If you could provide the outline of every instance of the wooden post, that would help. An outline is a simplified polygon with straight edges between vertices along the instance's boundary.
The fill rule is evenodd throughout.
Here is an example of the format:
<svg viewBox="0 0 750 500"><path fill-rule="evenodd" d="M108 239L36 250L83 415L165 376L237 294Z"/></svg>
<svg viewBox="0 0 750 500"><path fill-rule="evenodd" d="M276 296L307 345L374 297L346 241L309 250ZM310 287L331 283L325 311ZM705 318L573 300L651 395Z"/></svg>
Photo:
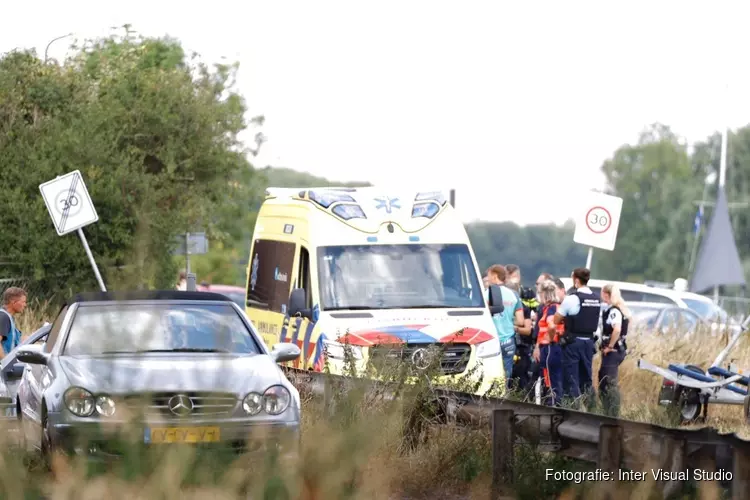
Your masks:
<svg viewBox="0 0 750 500"><path fill-rule="evenodd" d="M497 499L500 495L502 490L513 484L513 473L514 451L515 436L514 429L514 410L494 409L492 415L492 458L493 462L492 479L492 500Z"/></svg>
<svg viewBox="0 0 750 500"><path fill-rule="evenodd" d="M601 424L599 430L599 442L597 467L603 472L608 472L615 475L613 481L606 481L602 482L604 498L611 498L618 484L618 476L622 455L622 429L619 425L607 424Z"/></svg>
<svg viewBox="0 0 750 500"><path fill-rule="evenodd" d="M662 441L660 451L659 469L672 472L679 472L685 470L686 446L685 441L676 438L672 436L666 436ZM663 497L668 498L680 490L682 486L682 481L676 480L665 482L661 485L663 489Z"/></svg>
<svg viewBox="0 0 750 500"><path fill-rule="evenodd" d="M743 446L733 448L733 473L731 485L732 495L732 500L745 500L750 498L750 449Z"/></svg>

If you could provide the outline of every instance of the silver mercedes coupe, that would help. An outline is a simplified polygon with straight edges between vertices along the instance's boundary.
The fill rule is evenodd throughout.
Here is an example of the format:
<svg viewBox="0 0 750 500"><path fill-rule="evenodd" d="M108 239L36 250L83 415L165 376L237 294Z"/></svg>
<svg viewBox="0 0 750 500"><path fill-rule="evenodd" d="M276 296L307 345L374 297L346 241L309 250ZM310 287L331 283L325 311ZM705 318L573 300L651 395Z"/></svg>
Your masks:
<svg viewBox="0 0 750 500"><path fill-rule="evenodd" d="M150 291L140 292L78 294L62 307L42 348L19 347L15 357L27 366L18 389L17 414L26 447L39 449L47 457L53 450L92 457L118 457L111 442L127 434L147 447L187 444L229 445L240 450L262 452L270 447L284 455L298 453L301 411L299 394L277 363L296 359L301 354L297 345L281 343L269 350L243 311L232 300L220 294L206 292Z"/></svg>

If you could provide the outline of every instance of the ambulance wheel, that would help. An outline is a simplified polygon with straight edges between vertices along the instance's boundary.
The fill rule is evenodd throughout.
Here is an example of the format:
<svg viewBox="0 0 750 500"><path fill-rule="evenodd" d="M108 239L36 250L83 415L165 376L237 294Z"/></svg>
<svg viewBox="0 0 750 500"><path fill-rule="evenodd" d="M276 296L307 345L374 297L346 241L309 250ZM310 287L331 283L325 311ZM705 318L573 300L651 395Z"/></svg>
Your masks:
<svg viewBox="0 0 750 500"><path fill-rule="evenodd" d="M700 402L700 390L682 387L678 397L678 405L681 424L690 424L694 423L700 419L702 410L704 405ZM686 365L685 369L702 374L706 373L701 368L693 365Z"/></svg>

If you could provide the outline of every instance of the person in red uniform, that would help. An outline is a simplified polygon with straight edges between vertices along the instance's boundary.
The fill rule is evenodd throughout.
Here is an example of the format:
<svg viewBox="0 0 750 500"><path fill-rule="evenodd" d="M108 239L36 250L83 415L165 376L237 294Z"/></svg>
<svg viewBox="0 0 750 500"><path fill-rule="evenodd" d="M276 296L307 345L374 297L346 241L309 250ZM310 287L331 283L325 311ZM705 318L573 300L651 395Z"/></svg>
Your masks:
<svg viewBox="0 0 750 500"><path fill-rule="evenodd" d="M562 350L558 342L564 331L564 325L555 325L553 319L560 301L557 286L552 280L544 280L539 287L539 297L541 304L538 320L538 329L537 342L533 354L533 358L540 365L545 389L548 393L545 402L548 406L560 406L563 395L563 359Z"/></svg>

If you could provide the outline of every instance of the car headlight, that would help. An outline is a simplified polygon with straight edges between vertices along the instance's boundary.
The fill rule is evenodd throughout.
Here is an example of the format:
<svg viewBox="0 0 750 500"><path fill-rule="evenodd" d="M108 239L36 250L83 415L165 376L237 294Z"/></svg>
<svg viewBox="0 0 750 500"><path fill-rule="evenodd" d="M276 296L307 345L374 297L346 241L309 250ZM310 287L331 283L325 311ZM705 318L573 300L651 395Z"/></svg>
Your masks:
<svg viewBox="0 0 750 500"><path fill-rule="evenodd" d="M263 408L263 396L260 394L254 392L250 392L244 399L242 405L243 409L247 414L251 415L255 415L259 413Z"/></svg>
<svg viewBox="0 0 750 500"><path fill-rule="evenodd" d="M92 393L84 389L77 387L72 387L65 391L63 398L66 408L75 415L81 417L87 417L93 414L95 407L95 399Z"/></svg>
<svg viewBox="0 0 750 500"><path fill-rule="evenodd" d="M263 408L265 412L271 415L278 415L284 412L289 406L291 402L291 395L289 390L282 386L277 385L271 387L266 390L263 396Z"/></svg>
<svg viewBox="0 0 750 500"><path fill-rule="evenodd" d="M496 337L477 345L477 357L482 358L492 357L497 356L500 352L500 340Z"/></svg>
<svg viewBox="0 0 750 500"><path fill-rule="evenodd" d="M350 355L356 360L362 360L362 352L361 347L348 344L344 344L334 341L326 341L324 343L325 349L327 354L330 358L344 360L346 357L346 352L348 351Z"/></svg>
<svg viewBox="0 0 750 500"><path fill-rule="evenodd" d="M114 415L116 410L116 405L114 400L108 396L100 396L96 398L95 405L96 411L101 415L106 417L110 417Z"/></svg>

